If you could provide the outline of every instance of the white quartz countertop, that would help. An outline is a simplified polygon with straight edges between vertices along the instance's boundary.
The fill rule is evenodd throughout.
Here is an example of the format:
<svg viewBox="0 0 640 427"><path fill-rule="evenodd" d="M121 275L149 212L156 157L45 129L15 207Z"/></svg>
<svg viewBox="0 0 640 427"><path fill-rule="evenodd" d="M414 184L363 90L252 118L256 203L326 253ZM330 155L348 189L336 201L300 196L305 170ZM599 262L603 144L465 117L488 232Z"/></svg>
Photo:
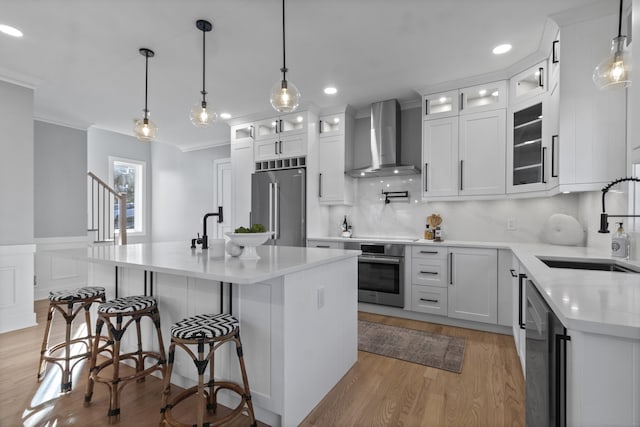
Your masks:
<svg viewBox="0 0 640 427"><path fill-rule="evenodd" d="M519 260L527 275L533 282L553 311L567 328L586 332L597 333L635 339L640 339L640 273L631 273L555 268L547 267L537 256L564 258L589 258L595 260L613 260L608 249L585 247L561 246L539 243L525 244L521 243L469 241L457 241L451 240L436 242L408 237L404 241L397 238L374 237L360 238L322 237L313 237L308 240L396 243L412 245L454 246L484 248L510 249ZM640 267L640 261L629 261L630 266Z"/></svg>
<svg viewBox="0 0 640 427"><path fill-rule="evenodd" d="M227 255L215 258L209 257L208 251L197 249L190 249L188 242L165 242L161 243L144 243L119 246L97 246L86 248L54 250L49 254L92 262L139 269L216 281L230 282L240 284L252 284L299 271L345 259L357 257L361 251L353 250L329 249L277 246L257 246L257 252L261 259L254 261L247 261Z"/></svg>

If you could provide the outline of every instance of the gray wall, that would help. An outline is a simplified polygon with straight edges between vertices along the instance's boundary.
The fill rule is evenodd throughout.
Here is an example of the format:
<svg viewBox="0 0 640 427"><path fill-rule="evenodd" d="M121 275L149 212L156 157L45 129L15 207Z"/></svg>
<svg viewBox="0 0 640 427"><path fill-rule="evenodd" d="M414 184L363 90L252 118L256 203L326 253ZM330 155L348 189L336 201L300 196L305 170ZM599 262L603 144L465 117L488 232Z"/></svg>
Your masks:
<svg viewBox="0 0 640 427"><path fill-rule="evenodd" d="M213 164L215 159L230 158L230 145L189 152L182 152L172 145L153 142L151 148L153 191L153 226L152 233L153 241L184 241L186 245L198 232L202 233L202 219L205 213L214 211L214 171Z"/></svg>
<svg viewBox="0 0 640 427"><path fill-rule="evenodd" d="M83 236L87 236L87 132L57 125L35 121L34 126L34 233L36 238Z"/></svg>
<svg viewBox="0 0 640 427"><path fill-rule="evenodd" d="M0 81L0 234L0 245L25 244L33 244L34 234L34 153L33 130L33 90Z"/></svg>
<svg viewBox="0 0 640 427"><path fill-rule="evenodd" d="M401 163L404 165L412 164L421 169L421 153L422 127L421 107L401 110ZM368 166L367 162L370 157L370 117L363 117L355 120L354 151L354 161L353 168L357 169Z"/></svg>
<svg viewBox="0 0 640 427"><path fill-rule="evenodd" d="M109 156L141 161L146 163L145 233L141 236L129 236L128 238L130 243L143 242L147 242L151 240L150 234L152 229L151 216L152 207L151 200L152 187L151 172L152 167L151 160L151 145L157 142L145 143L139 141L132 136L125 135L117 133L99 129L90 128L88 132L88 151L87 162L88 170L92 172L108 183L109 173Z"/></svg>

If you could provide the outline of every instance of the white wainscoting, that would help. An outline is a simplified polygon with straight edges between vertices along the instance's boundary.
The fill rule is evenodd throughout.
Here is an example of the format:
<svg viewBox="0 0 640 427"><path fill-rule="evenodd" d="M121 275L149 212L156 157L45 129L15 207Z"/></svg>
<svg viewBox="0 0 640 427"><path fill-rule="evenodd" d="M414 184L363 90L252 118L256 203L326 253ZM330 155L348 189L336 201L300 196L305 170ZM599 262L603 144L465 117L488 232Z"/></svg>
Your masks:
<svg viewBox="0 0 640 427"><path fill-rule="evenodd" d="M36 283L34 295L36 300L47 299L50 291L76 288L87 285L88 281L88 263L66 258L53 256L47 253L47 251L59 249L68 249L84 247L88 246L88 236L78 236L76 237L43 238L35 239L36 244L35 265Z"/></svg>
<svg viewBox="0 0 640 427"><path fill-rule="evenodd" d="M24 245L8 245L0 246L0 333L2 333L36 325L36 320L33 303L34 288L33 284L34 268L34 259L35 245L31 244Z"/></svg>

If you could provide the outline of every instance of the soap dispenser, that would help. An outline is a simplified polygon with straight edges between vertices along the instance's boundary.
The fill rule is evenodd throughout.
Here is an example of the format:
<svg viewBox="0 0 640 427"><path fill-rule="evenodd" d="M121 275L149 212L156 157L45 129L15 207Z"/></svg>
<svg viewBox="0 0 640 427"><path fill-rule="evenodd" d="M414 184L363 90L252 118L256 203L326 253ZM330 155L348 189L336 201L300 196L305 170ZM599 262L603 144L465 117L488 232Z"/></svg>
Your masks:
<svg viewBox="0 0 640 427"><path fill-rule="evenodd" d="M612 256L616 257L625 258L629 258L630 240L629 234L624 231L622 222L618 222L619 226L616 232L613 234L611 246L612 250Z"/></svg>

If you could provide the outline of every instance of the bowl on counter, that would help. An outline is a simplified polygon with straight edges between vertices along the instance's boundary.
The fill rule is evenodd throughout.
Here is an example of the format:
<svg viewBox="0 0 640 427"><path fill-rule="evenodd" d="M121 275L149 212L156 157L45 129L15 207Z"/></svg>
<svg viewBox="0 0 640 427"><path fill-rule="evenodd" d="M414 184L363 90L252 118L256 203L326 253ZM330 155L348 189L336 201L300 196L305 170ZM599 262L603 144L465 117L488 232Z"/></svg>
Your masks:
<svg viewBox="0 0 640 427"><path fill-rule="evenodd" d="M229 240L244 248L239 258L246 260L256 260L260 258L256 251L256 247L263 244L270 239L273 234L272 232L255 233L240 233L226 232L225 235L231 239Z"/></svg>

